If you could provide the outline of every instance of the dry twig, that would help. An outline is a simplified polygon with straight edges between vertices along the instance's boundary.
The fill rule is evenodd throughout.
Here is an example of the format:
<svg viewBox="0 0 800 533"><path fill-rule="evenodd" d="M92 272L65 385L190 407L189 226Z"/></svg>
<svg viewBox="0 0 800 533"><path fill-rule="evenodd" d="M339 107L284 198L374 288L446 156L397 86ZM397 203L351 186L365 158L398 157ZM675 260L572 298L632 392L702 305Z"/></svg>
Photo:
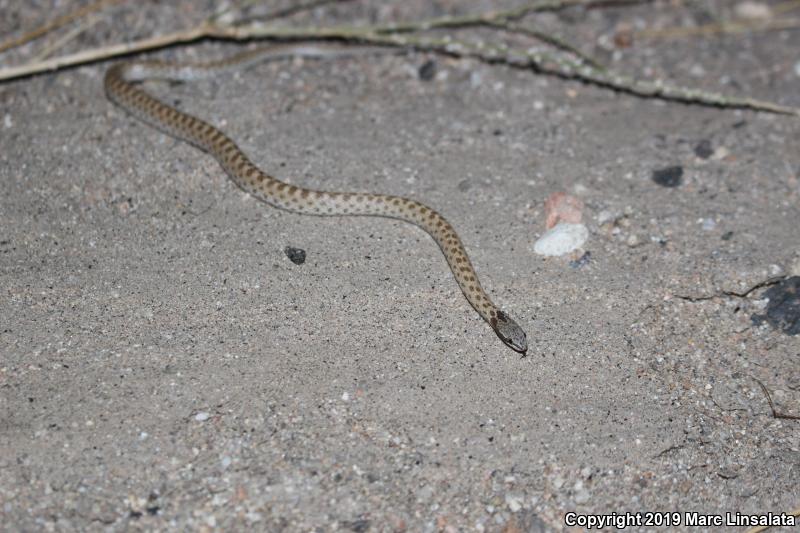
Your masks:
<svg viewBox="0 0 800 533"><path fill-rule="evenodd" d="M459 41L448 35L441 37L425 37L417 34L425 30L477 26L496 26L519 29L514 22L534 11L552 10L575 6L591 7L607 3L600 0L537 0L515 9L478 15L443 17L409 23L375 26L349 27L318 27L306 28L267 26L260 23L233 25L216 24L213 17L195 28L123 44L111 45L16 67L0 68L0 81L160 48L177 44L194 42L204 39L239 41L256 39L278 41L336 41L355 44L367 44L432 52L462 58L470 57L489 63L497 63L519 68L524 68L568 79L573 79L643 97L728 108L741 108L789 115L800 116L800 109L749 98L730 97L721 94L666 84L662 80L644 81L628 77L600 68L588 61L573 47L562 44L561 49L569 49L569 54L550 54L532 49L522 50L503 44ZM556 38L550 37L551 42L558 42ZM627 3L637 0L622 0Z"/></svg>
<svg viewBox="0 0 800 533"><path fill-rule="evenodd" d="M779 412L775 408L772 400L767 388L765 386L759 379L753 378L760 386L767 400L772 413L773 418L779 419L800 420L800 416L796 415L791 415Z"/></svg>
<svg viewBox="0 0 800 533"><path fill-rule="evenodd" d="M57 18L52 21L30 31L17 38L14 38L0 44L0 53L4 52L9 49L16 47L38 38L58 28L75 20L102 9L114 3L122 1L123 0L98 0Z"/></svg>

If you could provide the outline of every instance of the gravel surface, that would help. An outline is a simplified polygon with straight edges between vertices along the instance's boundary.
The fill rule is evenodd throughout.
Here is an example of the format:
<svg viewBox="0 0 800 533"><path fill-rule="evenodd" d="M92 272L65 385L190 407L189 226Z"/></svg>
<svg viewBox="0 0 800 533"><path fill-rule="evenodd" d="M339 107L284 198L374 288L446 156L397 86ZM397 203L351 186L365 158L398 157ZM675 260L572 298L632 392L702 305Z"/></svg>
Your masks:
<svg viewBox="0 0 800 533"><path fill-rule="evenodd" d="M459 232L488 291L529 332L530 354L523 359L504 346L464 300L434 242L417 227L384 219L307 217L271 209L237 190L212 158L129 117L103 97L103 62L0 85L0 531L239 530L274 531L582 531L564 522L569 515L675 511L682 522L671 527L632 527L633 531L745 531L747 527L690 527L684 513L782 513L800 506L800 420L772 415L800 416L800 336L794 327L800 259L800 119L775 115L659 102L499 65L411 52L405 54L266 63L216 80L187 84L148 83L149 91L222 128L262 167L287 181L320 189L382 192L418 198L445 214ZM550 12L531 19L622 72L800 107L800 32L794 29L720 36L625 40L632 29L707 24L710 13L733 17L730 2L656 3L650 6ZM62 47L62 52L165 32L204 20L213 2L126 4ZM351 2L290 19L295 24L369 23L482 11L512 2ZM580 199L589 236L582 249L561 257L539 257L532 245L546 231L544 201L558 191ZM0 36L68 11L69 1L0 2ZM222 57L240 48L231 44L204 43L155 53L162 58ZM5 65L31 59L43 45L37 41L0 57ZM286 249L304 251L304 261L292 262Z"/></svg>

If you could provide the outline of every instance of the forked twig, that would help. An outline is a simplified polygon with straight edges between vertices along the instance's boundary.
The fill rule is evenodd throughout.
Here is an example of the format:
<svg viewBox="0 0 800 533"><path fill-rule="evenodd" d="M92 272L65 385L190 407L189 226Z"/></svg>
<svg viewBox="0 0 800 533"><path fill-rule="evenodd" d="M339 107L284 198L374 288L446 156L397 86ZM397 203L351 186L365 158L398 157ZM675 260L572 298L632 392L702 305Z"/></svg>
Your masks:
<svg viewBox="0 0 800 533"><path fill-rule="evenodd" d="M0 69L0 81L160 48L177 44L194 42L204 39L239 41L258 39L276 41L335 41L353 44L367 44L432 52L462 58L470 57L488 63L497 63L519 68L524 68L568 79L573 79L643 97L728 108L741 108L796 116L800 116L800 109L751 98L733 97L665 83L661 80L642 81L600 68L582 55L575 47L560 42L559 49L568 50L570 54L551 54L533 49L521 50L504 44L458 41L448 34L441 37L424 37L416 33L425 30L479 26L493 26L518 30L523 27L513 22L535 11L554 10L574 6L587 8L620 3L637 3L643 0L537 0L511 10L472 15L443 17L415 22L373 26L349 27L315 27L309 28L266 26L260 23L233 25L216 24L213 17L194 28L123 44L110 45L25 65ZM543 32L530 33L542 39ZM549 37L550 42L557 43L557 38Z"/></svg>

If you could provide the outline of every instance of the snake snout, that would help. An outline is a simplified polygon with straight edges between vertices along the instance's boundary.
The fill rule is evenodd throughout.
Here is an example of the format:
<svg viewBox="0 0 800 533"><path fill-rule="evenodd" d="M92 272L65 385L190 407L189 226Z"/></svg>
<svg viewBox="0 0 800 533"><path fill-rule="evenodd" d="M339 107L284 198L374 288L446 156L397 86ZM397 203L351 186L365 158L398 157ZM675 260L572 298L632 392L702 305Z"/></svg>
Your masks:
<svg viewBox="0 0 800 533"><path fill-rule="evenodd" d="M525 355L527 350L527 341L525 332L521 327L503 312L498 310L496 318L492 321L492 325L499 338L507 345L514 350Z"/></svg>

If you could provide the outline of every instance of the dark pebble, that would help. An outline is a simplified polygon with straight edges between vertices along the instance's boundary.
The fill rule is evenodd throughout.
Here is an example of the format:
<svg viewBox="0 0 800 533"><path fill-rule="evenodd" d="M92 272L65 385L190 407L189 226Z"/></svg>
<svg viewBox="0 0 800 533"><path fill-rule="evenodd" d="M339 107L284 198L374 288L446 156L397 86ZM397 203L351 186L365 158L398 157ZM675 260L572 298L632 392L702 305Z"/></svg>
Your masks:
<svg viewBox="0 0 800 533"><path fill-rule="evenodd" d="M295 264L300 265L304 263L306 258L306 254L305 250L297 248L289 247L287 246L284 250L287 257Z"/></svg>
<svg viewBox="0 0 800 533"><path fill-rule="evenodd" d="M765 315L752 315L751 320L756 326L766 322L777 329L781 329L785 334L793 336L800 334L800 276L793 276L782 281L767 290L764 294L769 300Z"/></svg>
<svg viewBox="0 0 800 533"><path fill-rule="evenodd" d="M680 166L673 166L661 169L654 170L652 174L652 179L655 183L664 187L672 188L677 187L682 184L683 168Z"/></svg>
<svg viewBox="0 0 800 533"><path fill-rule="evenodd" d="M709 158L713 153L713 151L710 140L700 140L694 148L694 152L696 156L704 160Z"/></svg>
<svg viewBox="0 0 800 533"><path fill-rule="evenodd" d="M432 60L427 60L418 70L418 74L420 79L424 81L430 81L435 76L436 70L436 63Z"/></svg>
<svg viewBox="0 0 800 533"><path fill-rule="evenodd" d="M721 238L722 240L727 241L731 239L733 237L734 233L733 231L729 231L725 233L721 236Z"/></svg>
<svg viewBox="0 0 800 533"><path fill-rule="evenodd" d="M341 523L342 526L351 530L357 533L362 533L368 531L370 528L370 521L365 519L359 519L349 522L346 521Z"/></svg>
<svg viewBox="0 0 800 533"><path fill-rule="evenodd" d="M569 266L574 269L580 268L584 266L590 262L591 258L591 251L586 251L579 259L570 261Z"/></svg>

